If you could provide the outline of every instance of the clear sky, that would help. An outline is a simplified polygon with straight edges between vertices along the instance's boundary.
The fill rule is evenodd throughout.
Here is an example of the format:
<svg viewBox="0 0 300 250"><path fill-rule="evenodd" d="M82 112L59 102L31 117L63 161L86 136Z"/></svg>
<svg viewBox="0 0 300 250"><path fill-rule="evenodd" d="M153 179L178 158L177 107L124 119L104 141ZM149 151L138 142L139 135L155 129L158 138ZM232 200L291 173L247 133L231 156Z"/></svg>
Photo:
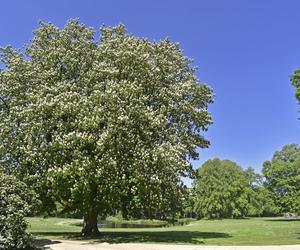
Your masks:
<svg viewBox="0 0 300 250"><path fill-rule="evenodd" d="M259 172L263 162L271 158L274 151L289 143L299 143L300 135L299 107L294 97L294 90L290 83L290 76L296 68L300 66L300 34L299 30L300 18L300 1L296 0L158 0L108 0L104 1L88 0L53 0L49 1L17 0L1 1L0 30L0 47L10 44L16 47L20 47L32 38L32 31L38 27L38 20L49 21L62 28L69 18L78 18L87 25L97 28L102 24L113 26L120 23L125 24L130 33L153 40L158 40L168 36L173 41L179 42L186 55L194 59L194 64L199 66L198 78L212 87L215 92L215 103L209 107L215 121L206 135L212 143L209 149L200 150L201 160L192 163L196 168L207 159L215 157L225 158L233 160L243 167L252 166Z"/></svg>

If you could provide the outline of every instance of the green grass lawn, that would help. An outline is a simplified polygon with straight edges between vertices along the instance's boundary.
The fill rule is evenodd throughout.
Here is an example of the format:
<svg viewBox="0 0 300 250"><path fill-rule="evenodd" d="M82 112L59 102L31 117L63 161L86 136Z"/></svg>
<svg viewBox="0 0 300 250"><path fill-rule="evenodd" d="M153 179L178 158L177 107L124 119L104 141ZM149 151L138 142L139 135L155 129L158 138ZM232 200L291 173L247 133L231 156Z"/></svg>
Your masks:
<svg viewBox="0 0 300 250"><path fill-rule="evenodd" d="M253 218L249 219L235 219L213 220L200 220L184 226L179 226L159 228L141 228L137 229L120 228L116 229L110 228L101 228L102 235L98 238L88 239L94 242L123 243L159 243L182 244L230 245L270 245L293 244L300 244L300 220L286 220L283 218ZM76 219L54 218L43 218L36 217L28 219L30 226L29 230L36 238L78 240L82 239L80 233L82 220Z"/></svg>

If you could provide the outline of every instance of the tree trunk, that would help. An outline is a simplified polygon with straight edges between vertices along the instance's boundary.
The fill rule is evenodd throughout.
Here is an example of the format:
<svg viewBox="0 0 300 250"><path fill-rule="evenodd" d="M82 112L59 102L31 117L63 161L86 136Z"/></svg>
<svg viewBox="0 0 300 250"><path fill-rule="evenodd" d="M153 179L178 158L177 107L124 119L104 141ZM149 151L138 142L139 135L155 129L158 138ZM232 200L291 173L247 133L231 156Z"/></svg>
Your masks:
<svg viewBox="0 0 300 250"><path fill-rule="evenodd" d="M90 213L84 216L84 222L82 232L81 232L83 236L99 236L100 234L99 230L98 229L97 221L98 213L95 211L91 211Z"/></svg>
<svg viewBox="0 0 300 250"><path fill-rule="evenodd" d="M122 216L124 220L129 220L128 212L127 208L126 203L124 200L122 203Z"/></svg>
<svg viewBox="0 0 300 250"><path fill-rule="evenodd" d="M84 215L84 222L82 231L82 235L88 237L95 236L99 236L100 234L97 223L98 216L99 210L98 211L97 196L97 186L93 181L90 185L90 189L89 202L89 207L85 214Z"/></svg>

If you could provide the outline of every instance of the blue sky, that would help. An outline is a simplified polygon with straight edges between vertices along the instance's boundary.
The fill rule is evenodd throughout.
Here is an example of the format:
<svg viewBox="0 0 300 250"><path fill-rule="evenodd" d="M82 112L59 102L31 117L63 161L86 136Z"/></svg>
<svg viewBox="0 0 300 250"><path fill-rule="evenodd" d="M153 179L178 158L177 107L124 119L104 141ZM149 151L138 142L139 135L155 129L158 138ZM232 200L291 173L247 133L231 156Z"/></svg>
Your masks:
<svg viewBox="0 0 300 250"><path fill-rule="evenodd" d="M295 69L300 66L300 34L299 30L300 18L300 0L217 0L153 0L149 1L133 0L108 0L104 1L88 0L81 1L69 0L34 1L30 0L13 0L1 2L0 29L0 46L12 45L19 48L32 38L32 31L38 27L38 20L49 21L62 28L68 19L77 17L86 24L97 28L102 24L113 26L119 23L124 23L131 34L156 40L168 37L173 41L179 42L186 55L194 59L194 64L199 66L198 78L203 82L209 84L215 91L215 103L209 107L215 121L206 136L211 142L210 149L200 150L201 159L192 163L196 168L207 159L215 157L231 159L244 167L251 166L260 171L263 162L272 157L274 151L289 143L300 143L300 125L298 107L289 78Z"/></svg>

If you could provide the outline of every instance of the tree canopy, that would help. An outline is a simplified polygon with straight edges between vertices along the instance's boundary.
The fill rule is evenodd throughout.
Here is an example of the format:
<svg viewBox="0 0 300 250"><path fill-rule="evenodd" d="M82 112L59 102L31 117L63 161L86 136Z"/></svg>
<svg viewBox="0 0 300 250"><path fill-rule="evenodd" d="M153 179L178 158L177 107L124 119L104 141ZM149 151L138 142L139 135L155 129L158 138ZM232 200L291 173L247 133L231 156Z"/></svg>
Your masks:
<svg viewBox="0 0 300 250"><path fill-rule="evenodd" d="M30 44L23 51L8 47L2 49L1 60L5 66L0 72L0 123L1 157L0 162L8 172L14 172L33 186L38 193L43 193L42 197L49 197L58 201L66 208L81 211L84 215L83 235L97 234L97 215L103 216L113 209L120 209L125 213L132 208L138 208L146 216L151 218L158 208L171 213L170 207L176 208L176 200L182 196L184 186L181 177L190 175L192 169L188 159L195 159L199 156L195 149L209 147L209 142L201 135L212 122L211 116L207 109L213 98L212 90L206 85L200 83L195 74L196 70L191 64L191 60L183 55L183 51L168 39L154 42L144 38L138 38L128 33L123 25L112 28L102 26L99 40L95 39L95 30L75 20L70 20L62 30L51 24L41 23Z"/></svg>
<svg viewBox="0 0 300 250"><path fill-rule="evenodd" d="M300 149L298 145L294 144L284 146L280 151L276 151L271 161L266 161L263 166L263 173L265 177L265 184L268 189L272 192L274 200L281 212L286 212L299 213L300 211Z"/></svg>
<svg viewBox="0 0 300 250"><path fill-rule="evenodd" d="M275 152L272 158L272 163L276 163L275 162L279 163L292 162L296 160L300 153L300 148L298 144L288 144L284 146L283 147L281 150Z"/></svg>
<svg viewBox="0 0 300 250"><path fill-rule="evenodd" d="M195 183L194 183L196 195L195 210L200 217L215 218L229 218L246 216L249 212L249 210L258 205L255 199L256 195L254 192L253 185L256 181L256 177L253 173L253 170L249 169L245 171L235 163L229 160L221 160L217 158L205 162L202 167L197 170Z"/></svg>
<svg viewBox="0 0 300 250"><path fill-rule="evenodd" d="M299 103L300 103L300 68L299 68L295 70L293 75L291 77L291 81L292 85L296 88L296 91L295 96Z"/></svg>

